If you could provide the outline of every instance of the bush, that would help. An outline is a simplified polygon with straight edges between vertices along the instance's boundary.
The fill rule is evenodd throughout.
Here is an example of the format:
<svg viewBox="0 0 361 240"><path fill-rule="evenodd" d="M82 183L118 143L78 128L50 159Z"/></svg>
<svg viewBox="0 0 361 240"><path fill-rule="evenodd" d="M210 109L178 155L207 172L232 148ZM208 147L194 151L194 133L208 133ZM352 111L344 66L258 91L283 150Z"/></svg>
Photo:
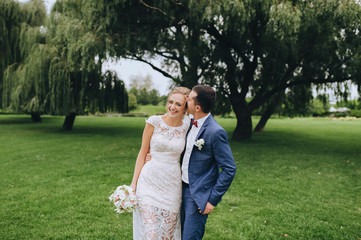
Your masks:
<svg viewBox="0 0 361 240"><path fill-rule="evenodd" d="M355 109L350 111L350 116L357 117L357 118L361 118L361 110L359 109Z"/></svg>
<svg viewBox="0 0 361 240"><path fill-rule="evenodd" d="M336 103L336 108L342 107L346 107L350 109L356 109L361 110L361 102L358 100L349 100L347 101L341 101Z"/></svg>
<svg viewBox="0 0 361 240"><path fill-rule="evenodd" d="M129 99L128 103L129 111L135 110L137 106L137 101L136 97L133 93L129 93L128 97Z"/></svg>
<svg viewBox="0 0 361 240"><path fill-rule="evenodd" d="M333 114L336 115L334 116L338 118L341 117L347 117L348 115L348 113L344 112L337 112Z"/></svg>

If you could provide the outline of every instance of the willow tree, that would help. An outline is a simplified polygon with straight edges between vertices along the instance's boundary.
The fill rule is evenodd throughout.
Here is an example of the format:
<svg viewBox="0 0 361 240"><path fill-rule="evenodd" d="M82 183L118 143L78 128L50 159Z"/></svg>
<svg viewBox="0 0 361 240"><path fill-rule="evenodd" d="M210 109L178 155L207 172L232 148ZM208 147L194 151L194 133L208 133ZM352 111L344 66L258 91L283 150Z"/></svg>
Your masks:
<svg viewBox="0 0 361 240"><path fill-rule="evenodd" d="M121 56L145 62L178 84L190 87L199 83L206 83L218 89L229 99L237 118L237 124L233 134L233 139L246 139L252 136L252 112L270 102L277 101L290 88L300 85L322 84L349 80L360 81L359 73L355 70L359 63L360 48L358 42L360 38L360 5L355 1L344 0L326 1L321 0L307 1L246 0L236 1L221 0L217 1L199 0L177 1L124 1L101 2L93 0L86 3L91 11L89 21L95 28L103 30L104 41L108 41L107 51L110 55ZM162 67L152 64L153 58L162 59ZM251 96L251 101L246 101L246 96Z"/></svg>
<svg viewBox="0 0 361 240"><path fill-rule="evenodd" d="M0 58L0 106L2 106L3 98L3 77L5 70L8 66L20 61L20 55L19 42L22 19L23 14L19 3L12 0L2 0L0 3L0 47L1 51Z"/></svg>
<svg viewBox="0 0 361 240"><path fill-rule="evenodd" d="M66 116L62 129L72 129L76 114L82 114L86 111L95 111L106 112L111 111L124 112L128 112L128 96L123 82L117 77L115 73L109 72L102 74L101 70L103 61L106 59L106 41L100 39L96 29L91 26L86 18L88 9L84 7L84 2L80 1L64 0L55 3L51 13L48 29L47 43L57 49L57 55L51 60L49 71L50 109L50 114L65 114Z"/></svg>
<svg viewBox="0 0 361 240"><path fill-rule="evenodd" d="M39 0L33 0L19 6L19 12L16 12L20 19L20 27L18 33L18 41L14 43L14 47L18 52L18 56L13 63L6 68L3 75L3 108L9 108L16 111L25 112L31 114L34 121L41 121L40 113L45 111L48 97L48 78L49 58L54 54L54 49L49 48L45 43L45 36L42 27L45 22L46 16L45 5Z"/></svg>
<svg viewBox="0 0 361 240"><path fill-rule="evenodd" d="M82 19L82 13L81 2L63 1L56 3L48 20L42 0L32 0L20 6L22 17L20 26L18 46L20 59L6 68L4 76L4 98L3 106L16 111L30 113L35 120L40 120L40 114L67 115L62 128L68 130L72 129L76 114L82 114L90 108L96 111L127 111L127 96L124 84L113 72L102 75L101 69L104 51L104 44L95 37L88 27L86 20ZM109 82L112 86L105 89L112 94L102 94L105 90L101 88ZM112 96L112 100L107 100Z"/></svg>
<svg viewBox="0 0 361 240"><path fill-rule="evenodd" d="M101 87L99 90L100 94L99 94L94 98L98 100L98 104L99 112L122 112L120 113L128 112L128 96L125 87L124 82L119 79L116 73L108 70L102 76L102 82Z"/></svg>
<svg viewBox="0 0 361 240"><path fill-rule="evenodd" d="M100 80L89 76L89 87L93 89L88 89L88 93L86 97L87 107L87 111L93 113L97 112L106 113L115 113L113 112L123 113L128 112L128 95L123 81L119 79L116 73L108 70L101 76Z"/></svg>
<svg viewBox="0 0 361 240"><path fill-rule="evenodd" d="M93 80L95 87L99 86L99 81L101 73L101 61L95 61L98 54L97 49L102 47L102 43L97 42L93 34L88 31L85 20L81 18L81 3L72 1L56 2L52 10L48 27L48 43L57 49L57 55L51 60L49 71L50 107L50 114L67 115L62 128L71 131L76 115L83 113L86 105L85 99L90 79Z"/></svg>

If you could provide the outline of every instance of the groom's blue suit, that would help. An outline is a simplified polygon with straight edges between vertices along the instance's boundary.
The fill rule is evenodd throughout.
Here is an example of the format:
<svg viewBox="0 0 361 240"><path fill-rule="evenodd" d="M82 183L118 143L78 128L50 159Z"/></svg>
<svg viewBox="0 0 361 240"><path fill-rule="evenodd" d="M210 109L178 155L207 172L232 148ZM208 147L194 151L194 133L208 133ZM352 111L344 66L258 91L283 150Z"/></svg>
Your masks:
<svg viewBox="0 0 361 240"><path fill-rule="evenodd" d="M236 167L228 141L227 133L214 119L210 114L199 131L196 140L203 139L205 143L200 151L195 145L194 145L189 161L188 173L189 185L183 188L182 217L182 239L200 239L203 237L206 220L208 215L204 215L200 214L198 209L204 212L207 202L215 206L220 202L222 197L226 192L230 186L236 172ZM222 169L221 173L218 168ZM181 159L183 161L183 154Z"/></svg>

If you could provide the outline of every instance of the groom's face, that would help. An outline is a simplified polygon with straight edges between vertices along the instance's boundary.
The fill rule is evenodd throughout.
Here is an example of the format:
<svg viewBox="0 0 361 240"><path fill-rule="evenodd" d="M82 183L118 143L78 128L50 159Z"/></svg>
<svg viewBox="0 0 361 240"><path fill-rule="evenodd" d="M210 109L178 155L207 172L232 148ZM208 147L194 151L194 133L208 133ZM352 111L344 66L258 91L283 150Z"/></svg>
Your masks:
<svg viewBox="0 0 361 240"><path fill-rule="evenodd" d="M189 95L187 100L188 110L190 114L194 115L195 111L195 104L194 100L197 96L197 93L193 91L191 91L191 93Z"/></svg>

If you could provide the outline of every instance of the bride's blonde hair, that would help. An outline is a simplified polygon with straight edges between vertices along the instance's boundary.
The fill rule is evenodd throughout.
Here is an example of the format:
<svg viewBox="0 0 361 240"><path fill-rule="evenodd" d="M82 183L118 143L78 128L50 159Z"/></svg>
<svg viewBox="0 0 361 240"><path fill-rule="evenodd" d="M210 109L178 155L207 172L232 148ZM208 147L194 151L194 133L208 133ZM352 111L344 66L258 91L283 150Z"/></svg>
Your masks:
<svg viewBox="0 0 361 240"><path fill-rule="evenodd" d="M191 91L189 88L185 87L176 87L171 90L171 91L168 95L168 101L171 95L172 96L174 94L179 93L185 96L186 100L189 95ZM187 101L185 105L186 110L186 114L188 114L187 107ZM167 106L166 109L167 111Z"/></svg>
<svg viewBox="0 0 361 240"><path fill-rule="evenodd" d="M168 100L170 96L176 93L178 93L182 94L186 97L188 97L191 91L189 88L185 87L176 87L172 89L168 96Z"/></svg>

